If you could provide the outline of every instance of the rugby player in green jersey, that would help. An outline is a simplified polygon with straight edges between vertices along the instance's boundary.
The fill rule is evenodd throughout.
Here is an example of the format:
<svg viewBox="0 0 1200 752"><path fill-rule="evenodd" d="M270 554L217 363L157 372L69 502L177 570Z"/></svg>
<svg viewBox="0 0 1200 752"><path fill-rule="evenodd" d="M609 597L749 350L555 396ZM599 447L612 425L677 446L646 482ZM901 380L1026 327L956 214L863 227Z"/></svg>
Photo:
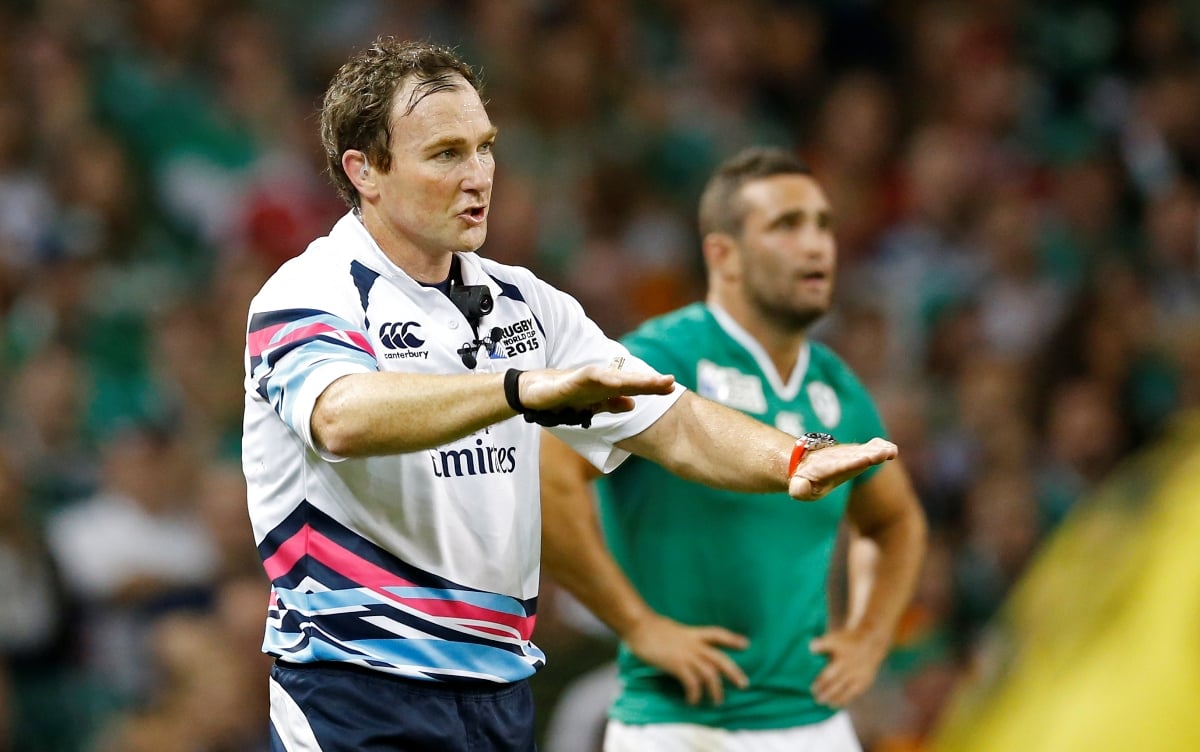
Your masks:
<svg viewBox="0 0 1200 752"><path fill-rule="evenodd" d="M761 752L803 749L856 752L861 748L844 707L870 687L889 648L896 623L911 596L925 548L925 520L907 474L899 459L872 468L813 502L800 503L783 494L749 494L718 490L681 479L659 465L635 457L598 482L598 517L590 484L599 471L549 435L542 445L543 565L547 573L616 631L622 641L618 660L620 688L606 727L605 750L743 750ZM808 328L830 307L836 262L831 208L824 191L803 162L783 150L749 149L719 166L700 200L700 231L709 284L708 299L647 322L623 340L632 353L697 393L795 435L812 452L829 441L860 442L885 434L876 408L860 381L832 351L807 337ZM842 520L850 530L848 610L844 623L830 623L826 592L832 557Z"/></svg>

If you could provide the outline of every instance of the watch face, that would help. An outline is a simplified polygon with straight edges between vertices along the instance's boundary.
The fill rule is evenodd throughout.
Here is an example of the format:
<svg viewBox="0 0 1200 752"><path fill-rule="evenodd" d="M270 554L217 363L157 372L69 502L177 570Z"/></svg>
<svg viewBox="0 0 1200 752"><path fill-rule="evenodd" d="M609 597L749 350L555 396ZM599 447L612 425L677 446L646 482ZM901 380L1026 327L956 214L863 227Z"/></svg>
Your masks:
<svg viewBox="0 0 1200 752"><path fill-rule="evenodd" d="M829 447L838 444L835 438L831 435L827 433L810 432L803 435L808 449L813 450Z"/></svg>

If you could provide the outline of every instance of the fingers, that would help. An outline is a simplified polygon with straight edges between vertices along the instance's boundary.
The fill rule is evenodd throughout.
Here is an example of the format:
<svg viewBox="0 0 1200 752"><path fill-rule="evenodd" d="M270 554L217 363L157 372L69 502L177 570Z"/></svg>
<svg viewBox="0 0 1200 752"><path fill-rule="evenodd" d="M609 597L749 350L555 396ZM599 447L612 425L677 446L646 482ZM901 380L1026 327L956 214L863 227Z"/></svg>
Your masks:
<svg viewBox="0 0 1200 752"><path fill-rule="evenodd" d="M594 412L598 413L602 412L617 413L629 412L635 407L635 401L632 397L624 396L617 396L589 406Z"/></svg>
<svg viewBox="0 0 1200 752"><path fill-rule="evenodd" d="M847 671L841 670L839 662L832 662L818 677L813 683L812 688L814 697L819 703L831 707L844 707L862 694L868 684L862 677Z"/></svg>
<svg viewBox="0 0 1200 752"><path fill-rule="evenodd" d="M570 371L562 371L551 369L531 370L522 374L519 385L521 403L528 408L542 410L570 407L578 408L591 407L602 412L624 412L633 408L631 398L638 395L669 394L674 388L674 376L650 372L622 371L590 366Z"/></svg>
<svg viewBox="0 0 1200 752"><path fill-rule="evenodd" d="M813 451L805 459L789 481L789 494L798 500L813 500L821 498L840 484L856 476L872 466L895 458L899 454L896 445L883 439L875 438L864 444L846 444Z"/></svg>
<svg viewBox="0 0 1200 752"><path fill-rule="evenodd" d="M701 698L701 679L699 675L692 671L685 670L676 674L676 678L680 681L684 691L685 700L689 706L698 704Z"/></svg>
<svg viewBox="0 0 1200 752"><path fill-rule="evenodd" d="M748 679L739 667L724 653L715 649L708 649L697 654L694 661L689 664L679 677L684 687L686 701L692 705L700 703L706 693L714 705L721 705L725 700L724 683L726 679L739 688L748 687Z"/></svg>
<svg viewBox="0 0 1200 752"><path fill-rule="evenodd" d="M811 688L815 699L822 704L835 707L843 697L845 692L848 680L846 666L846 660L838 655L836 639L826 636L813 639L809 644L810 651L815 654L828 654L830 658L829 662L814 681Z"/></svg>
<svg viewBox="0 0 1200 752"><path fill-rule="evenodd" d="M703 666L701 670L702 681L714 705L719 705L723 704L724 698L724 693L723 684L720 671L711 663Z"/></svg>
<svg viewBox="0 0 1200 752"><path fill-rule="evenodd" d="M863 445L867 451L872 464L877 464L883 461L894 459L898 456L898 447L892 442L877 437L873 438Z"/></svg>
<svg viewBox="0 0 1200 752"><path fill-rule="evenodd" d="M843 634L834 632L811 640L809 644L810 651L816 654L825 654L829 656L828 663L811 685L814 698L822 704L832 707L844 707L862 695L874 680L878 665L863 655L861 644Z"/></svg>
<svg viewBox="0 0 1200 752"><path fill-rule="evenodd" d="M673 676L680 682L687 703L693 706L704 701L706 695L714 705L723 704L725 697L724 682L728 681L736 687L745 688L749 683L748 677L723 648L744 649L748 644L747 638L720 627L683 627L665 619L654 634L654 640L648 639L650 632L646 631L639 635L635 654Z"/></svg>
<svg viewBox="0 0 1200 752"><path fill-rule="evenodd" d="M670 394L674 387L674 376L648 372L630 372L605 369L596 371L595 381L613 391L618 395L633 396L641 394Z"/></svg>
<svg viewBox="0 0 1200 752"><path fill-rule="evenodd" d="M744 636L718 626L710 626L697 629L699 634L707 643L739 650L745 649L749 644L749 640Z"/></svg>
<svg viewBox="0 0 1200 752"><path fill-rule="evenodd" d="M812 482L807 478L798 474L792 477L789 482L789 495L798 500L805 501L814 501L821 497L816 494Z"/></svg>
<svg viewBox="0 0 1200 752"><path fill-rule="evenodd" d="M714 651L713 659L720 674L726 678L736 687L743 689L749 686L749 679L737 664L728 656L718 651ZM718 676L718 684L721 678Z"/></svg>
<svg viewBox="0 0 1200 752"><path fill-rule="evenodd" d="M741 650L749 645L747 638L721 627L712 626L695 628L695 634L707 644L698 653L698 672L714 704L722 704L724 700L723 678L740 688L749 686L749 679L738 665L724 652L714 645Z"/></svg>
<svg viewBox="0 0 1200 752"><path fill-rule="evenodd" d="M633 654L679 681L688 704L697 705L707 694L715 705L724 702L724 680L740 688L748 687L748 678L732 658L726 654L725 649L741 650L748 646L748 638L718 626L690 627L653 613L649 618L642 619L622 635Z"/></svg>
<svg viewBox="0 0 1200 752"><path fill-rule="evenodd" d="M666 374L661 374L651 371L628 371L596 366L587 366L575 372L581 386L586 388L590 385L597 386L614 394L633 395L641 394L670 393L674 385L674 376Z"/></svg>
<svg viewBox="0 0 1200 752"><path fill-rule="evenodd" d="M697 705L703 700L705 693L711 697L713 704L718 705L723 704L724 694L720 669L704 655L697 654L681 666L671 672L682 685L686 702L690 705Z"/></svg>
<svg viewBox="0 0 1200 752"><path fill-rule="evenodd" d="M821 672L812 685L812 691L815 699L821 704L832 707L839 707L843 702L847 687L847 679L836 670L836 664L832 663Z"/></svg>
<svg viewBox="0 0 1200 752"><path fill-rule="evenodd" d="M825 667L814 681L811 688L815 701L825 705L829 705L829 696L830 686L833 681L834 665L830 664Z"/></svg>

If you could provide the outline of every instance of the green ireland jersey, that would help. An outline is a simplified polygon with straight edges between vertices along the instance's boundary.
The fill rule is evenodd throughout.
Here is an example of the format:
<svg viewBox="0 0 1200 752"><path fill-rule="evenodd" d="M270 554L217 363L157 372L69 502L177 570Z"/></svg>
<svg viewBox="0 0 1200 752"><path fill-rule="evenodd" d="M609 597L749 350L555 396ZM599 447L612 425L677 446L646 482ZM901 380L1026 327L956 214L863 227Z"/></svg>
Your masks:
<svg viewBox="0 0 1200 752"><path fill-rule="evenodd" d="M871 476L871 470L815 502L797 502L785 494L746 494L721 491L681 480L656 464L633 456L598 484L602 525L613 554L644 598L659 612L688 625L721 625L749 638L749 648L729 653L750 679L747 690L727 685L724 705L687 706L678 681L634 657L623 644L619 656L621 690L610 716L628 724L685 722L732 729L774 729L820 722L836 711L815 701L809 688L827 659L810 653L809 642L826 631L826 583L839 526L853 485ZM862 384L833 352L816 342L805 343L791 378L783 384L763 349L723 311L699 303L649 321L624 339L631 352L700 394L795 435L810 431L830 432L841 442L861 442L884 433L878 413Z"/></svg>

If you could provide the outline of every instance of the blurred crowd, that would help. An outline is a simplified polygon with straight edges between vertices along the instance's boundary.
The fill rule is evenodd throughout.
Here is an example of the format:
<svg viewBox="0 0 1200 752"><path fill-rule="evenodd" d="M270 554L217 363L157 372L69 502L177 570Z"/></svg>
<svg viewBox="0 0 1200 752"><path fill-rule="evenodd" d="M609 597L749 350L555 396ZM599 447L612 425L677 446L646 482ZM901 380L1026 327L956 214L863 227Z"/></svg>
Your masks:
<svg viewBox="0 0 1200 752"><path fill-rule="evenodd" d="M266 276L344 212L325 176L315 117L326 82L349 52L383 33L450 43L482 71L491 118L499 126L497 179L485 255L527 266L575 295L611 336L704 293L694 214L701 185L717 162L750 143L790 146L809 160L835 206L840 258L836 311L813 332L845 357L873 391L914 478L931 523L931 548L916 596L877 687L852 710L868 752L924 750L949 693L971 671L989 620L1040 544L1121 458L1155 438L1181 409L1200 403L1200 6L1181 0L811 0L357 0L6 0L0 7L0 663L0 751L266 750L266 659L258 651L268 592L249 530L239 461L245 306ZM538 712L549 718L567 681L611 657L612 638L587 632L549 582L536 638L549 655Z"/></svg>

